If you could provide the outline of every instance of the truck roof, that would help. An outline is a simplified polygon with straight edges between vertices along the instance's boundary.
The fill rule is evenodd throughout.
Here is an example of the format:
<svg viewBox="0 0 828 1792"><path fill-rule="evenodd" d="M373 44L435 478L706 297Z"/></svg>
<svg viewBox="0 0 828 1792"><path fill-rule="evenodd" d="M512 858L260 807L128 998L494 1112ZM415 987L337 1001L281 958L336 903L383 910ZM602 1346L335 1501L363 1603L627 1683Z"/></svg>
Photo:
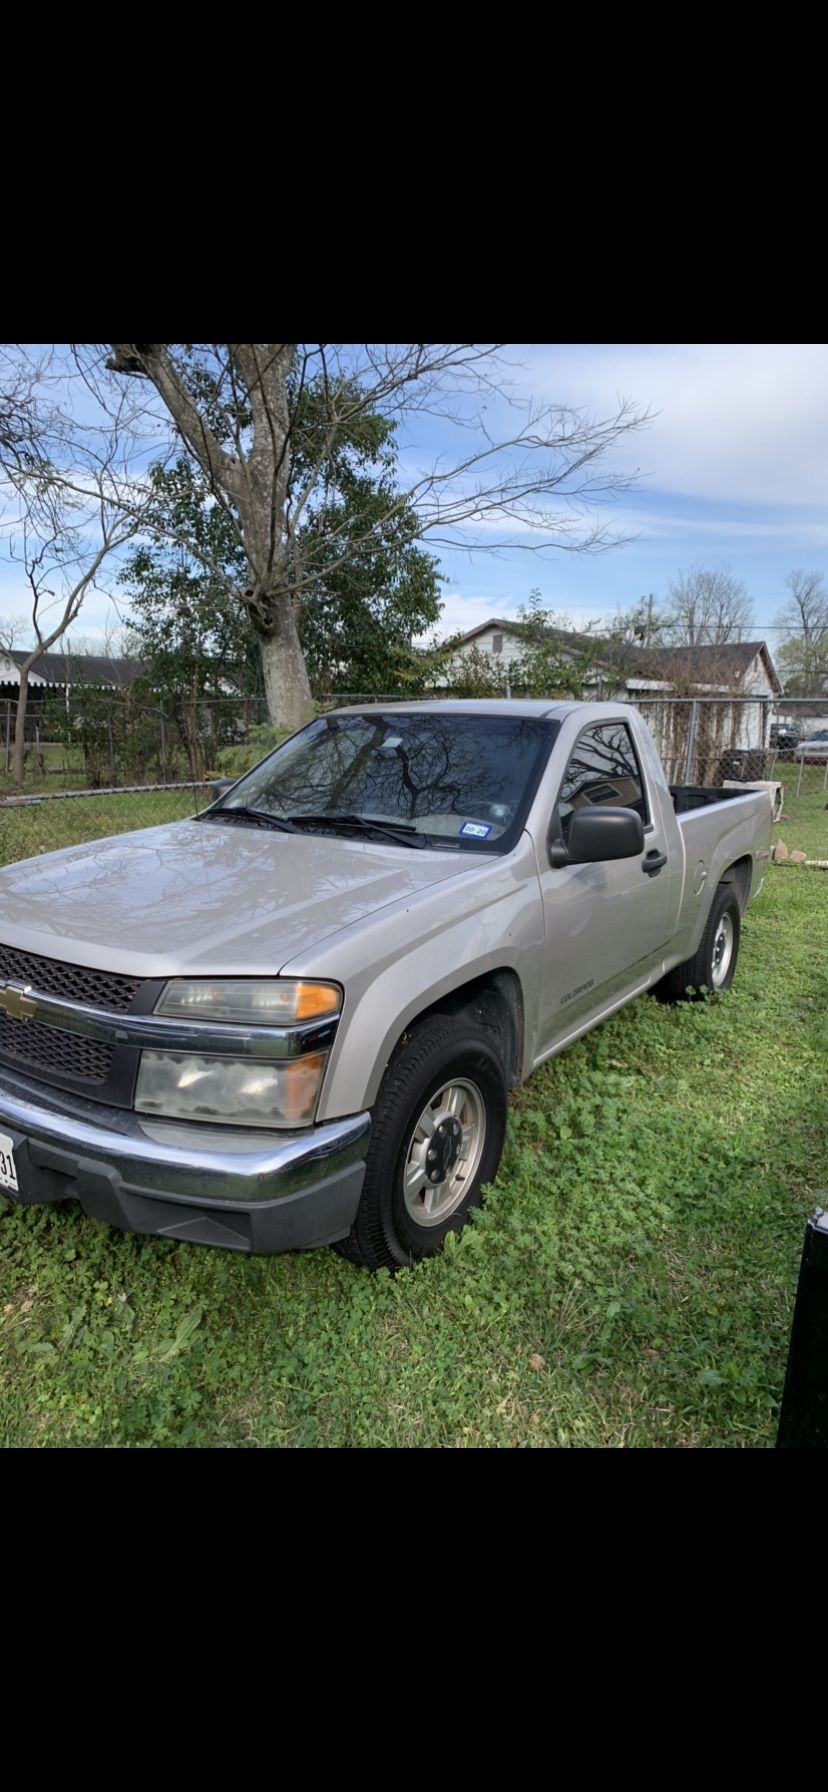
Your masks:
<svg viewBox="0 0 828 1792"><path fill-rule="evenodd" d="M572 710L583 706L570 701L551 701L547 699L429 699L385 702L377 701L339 707L325 714L362 714L373 709L384 711L415 711L463 714L476 713L499 715L522 715L536 717L560 716Z"/></svg>

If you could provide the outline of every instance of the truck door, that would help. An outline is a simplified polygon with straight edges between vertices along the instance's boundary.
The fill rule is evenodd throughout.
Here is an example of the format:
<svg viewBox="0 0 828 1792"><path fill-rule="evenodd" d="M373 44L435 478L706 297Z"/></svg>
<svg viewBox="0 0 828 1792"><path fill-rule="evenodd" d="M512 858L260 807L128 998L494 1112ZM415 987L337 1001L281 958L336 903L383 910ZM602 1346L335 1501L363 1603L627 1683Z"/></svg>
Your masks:
<svg viewBox="0 0 828 1792"><path fill-rule="evenodd" d="M658 808L650 800L627 721L603 719L584 728L576 742L559 789L552 819L552 833L566 842L569 819L576 808L591 804L629 807L641 815L645 830L643 854L627 859L550 868L543 846L540 871L545 923L541 1037L541 1051L548 1050L557 1038L637 985L664 953L671 934L670 891L674 869L666 862L669 845Z"/></svg>

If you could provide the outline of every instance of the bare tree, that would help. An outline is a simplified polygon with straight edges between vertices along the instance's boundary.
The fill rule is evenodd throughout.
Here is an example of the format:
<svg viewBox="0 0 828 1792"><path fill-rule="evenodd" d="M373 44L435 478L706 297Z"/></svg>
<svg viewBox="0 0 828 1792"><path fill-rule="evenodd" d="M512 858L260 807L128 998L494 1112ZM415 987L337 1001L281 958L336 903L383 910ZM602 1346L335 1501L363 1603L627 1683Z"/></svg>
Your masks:
<svg viewBox="0 0 828 1792"><path fill-rule="evenodd" d="M105 425L71 432L61 411L44 395L43 364L29 371L17 363L15 385L8 380L11 364L7 356L0 391L0 533L6 540L8 558L19 566L29 594L29 614L25 628L30 644L18 666L19 682L14 741L13 774L16 783L24 779L26 717L31 676L38 663L75 622L90 591L101 590L104 566L142 528L149 494L135 480L131 462L132 443L131 412L122 404ZM5 402L10 389L14 403Z"/></svg>
<svg viewBox="0 0 828 1792"><path fill-rule="evenodd" d="M324 495L336 445L372 412L410 424L417 417L438 417L461 431L455 455L412 471L376 510L362 537L329 514L322 542L327 575L366 548L404 506L415 510L421 539L474 553L520 547L540 555L554 549L597 550L621 539L596 517L593 505L629 487L636 475L605 471L604 455L647 421L647 413L625 399L604 419L563 405L539 405L519 399L498 345L419 345L351 347L281 344L215 344L188 351L176 344L111 344L104 368L148 382L206 479L212 498L228 512L247 563L247 581L236 591L259 641L270 716L276 725L296 727L310 712L310 690L297 627L303 597L315 587L321 562L302 527ZM78 350L85 377L101 392L102 359ZM205 563L202 544L190 540L184 545ZM308 397L312 394L312 423L308 428ZM210 567L224 581L223 568Z"/></svg>
<svg viewBox="0 0 828 1792"><path fill-rule="evenodd" d="M791 597L776 618L776 626L784 632L779 649L779 658L786 680L786 687L792 694L821 695L828 689L828 595L822 573L795 570L784 580Z"/></svg>
<svg viewBox="0 0 828 1792"><path fill-rule="evenodd" d="M0 649L7 651L14 649L19 650L25 643L28 647L30 643L31 631L31 623L28 615L22 613L0 618Z"/></svg>
<svg viewBox="0 0 828 1792"><path fill-rule="evenodd" d="M724 564L710 571L698 565L681 574L669 584L665 628L661 638L667 643L690 646L708 645L717 646L746 639L754 621L753 604L743 581L735 575L729 565Z"/></svg>
<svg viewBox="0 0 828 1792"><path fill-rule="evenodd" d="M137 525L134 519L109 508L105 498L100 495L98 508L99 530L96 546L81 548L72 527L61 521L47 538L34 537L28 524L24 522L18 552L31 593L31 626L36 640L19 665L19 682L14 739L13 772L14 782L22 783L24 775L26 717L31 673L41 659L73 625L90 590L100 589L99 580L105 561L134 535Z"/></svg>

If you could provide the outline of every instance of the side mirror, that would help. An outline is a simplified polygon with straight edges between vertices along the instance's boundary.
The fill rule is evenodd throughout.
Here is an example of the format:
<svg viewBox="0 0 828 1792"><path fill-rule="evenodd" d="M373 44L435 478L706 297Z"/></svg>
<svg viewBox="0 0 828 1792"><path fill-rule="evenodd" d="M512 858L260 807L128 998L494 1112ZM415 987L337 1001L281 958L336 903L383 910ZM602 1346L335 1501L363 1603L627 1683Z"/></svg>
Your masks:
<svg viewBox="0 0 828 1792"><path fill-rule="evenodd" d="M210 788L213 794L213 800L217 800L226 794L239 781L238 777L230 777L226 778L220 778L212 780Z"/></svg>
<svg viewBox="0 0 828 1792"><path fill-rule="evenodd" d="M596 806L574 810L570 817L567 845L558 840L549 846L549 863L556 868L575 863L592 863L637 856L644 851L644 830L641 818L636 811L624 807Z"/></svg>

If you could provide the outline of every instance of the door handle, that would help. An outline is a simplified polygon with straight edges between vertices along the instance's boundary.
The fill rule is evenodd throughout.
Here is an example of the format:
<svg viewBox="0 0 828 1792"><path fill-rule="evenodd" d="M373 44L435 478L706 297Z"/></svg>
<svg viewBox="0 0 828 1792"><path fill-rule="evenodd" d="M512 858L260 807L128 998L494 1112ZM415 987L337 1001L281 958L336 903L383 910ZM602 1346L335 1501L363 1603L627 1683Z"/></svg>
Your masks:
<svg viewBox="0 0 828 1792"><path fill-rule="evenodd" d="M653 848L645 857L642 863L642 870L644 874L651 877L657 875L667 862L667 855Z"/></svg>

